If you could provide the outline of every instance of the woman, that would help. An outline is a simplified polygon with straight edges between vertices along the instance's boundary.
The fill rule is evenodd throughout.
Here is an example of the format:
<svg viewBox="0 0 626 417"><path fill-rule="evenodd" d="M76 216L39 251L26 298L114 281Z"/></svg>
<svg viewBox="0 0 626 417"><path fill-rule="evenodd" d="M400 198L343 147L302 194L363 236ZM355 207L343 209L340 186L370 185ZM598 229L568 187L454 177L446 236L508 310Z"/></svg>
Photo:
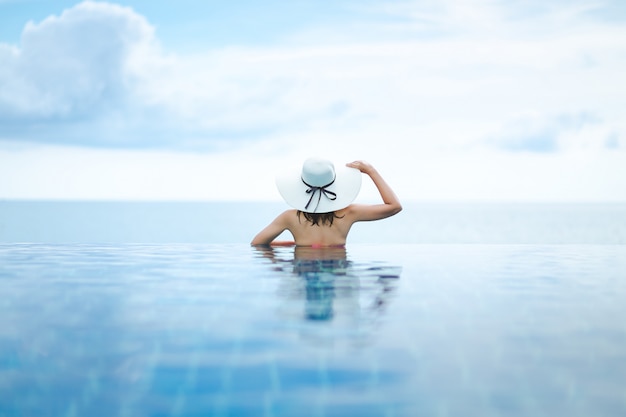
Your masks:
<svg viewBox="0 0 626 417"><path fill-rule="evenodd" d="M330 161L318 158L309 158L304 162L301 172L283 175L277 178L277 186L284 200L294 208L281 214L252 239L251 245L277 245L294 244L298 246L325 247L345 245L350 228L356 222L378 220L397 214L402 208L397 196L373 166L363 161L356 161L336 169ZM361 183L361 173L368 175L374 183L384 203L371 205L351 204L358 194ZM290 230L295 242L277 242L273 240L286 230Z"/></svg>

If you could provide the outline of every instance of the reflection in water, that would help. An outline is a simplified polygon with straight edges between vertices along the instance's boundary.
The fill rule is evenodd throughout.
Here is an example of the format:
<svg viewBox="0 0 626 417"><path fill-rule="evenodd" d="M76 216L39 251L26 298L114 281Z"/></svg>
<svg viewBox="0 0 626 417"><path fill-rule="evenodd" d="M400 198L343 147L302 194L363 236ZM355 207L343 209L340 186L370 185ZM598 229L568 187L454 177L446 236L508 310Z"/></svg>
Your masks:
<svg viewBox="0 0 626 417"><path fill-rule="evenodd" d="M287 299L304 300L304 319L311 321L328 321L340 319L355 319L360 321L365 318L371 318L371 313L379 314L383 311L394 291L401 271L401 267L376 264L365 264L355 263L348 259L346 247L327 247L323 248L301 247L280 248L264 247L256 247L260 255L272 262L273 270L281 273L283 280L281 284L281 292Z"/></svg>
<svg viewBox="0 0 626 417"><path fill-rule="evenodd" d="M350 261L347 260L347 254L345 248L335 248L315 249L307 247L296 247L294 251L293 272L304 280L306 301L305 306L305 317L310 320L330 320L333 316L333 305L338 277L345 277L349 271Z"/></svg>

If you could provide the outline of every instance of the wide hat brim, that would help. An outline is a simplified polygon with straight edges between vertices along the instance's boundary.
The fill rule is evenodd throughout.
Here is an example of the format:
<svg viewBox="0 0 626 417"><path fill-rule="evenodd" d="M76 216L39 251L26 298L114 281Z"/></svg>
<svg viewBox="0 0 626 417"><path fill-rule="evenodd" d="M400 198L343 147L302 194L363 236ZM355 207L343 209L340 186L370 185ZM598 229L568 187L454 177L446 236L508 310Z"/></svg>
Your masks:
<svg viewBox="0 0 626 417"><path fill-rule="evenodd" d="M342 165L335 165L335 181L325 189L336 194L336 199L332 200L323 194L320 199L318 191L311 200L311 193L306 193L309 188L301 179L302 171L301 167L288 169L276 176L276 184L279 192L287 204L296 209L304 212L315 213L327 213L336 211L344 208L350 205L356 198L360 190L362 179L361 173L358 169L352 168ZM310 200L312 202L306 207Z"/></svg>

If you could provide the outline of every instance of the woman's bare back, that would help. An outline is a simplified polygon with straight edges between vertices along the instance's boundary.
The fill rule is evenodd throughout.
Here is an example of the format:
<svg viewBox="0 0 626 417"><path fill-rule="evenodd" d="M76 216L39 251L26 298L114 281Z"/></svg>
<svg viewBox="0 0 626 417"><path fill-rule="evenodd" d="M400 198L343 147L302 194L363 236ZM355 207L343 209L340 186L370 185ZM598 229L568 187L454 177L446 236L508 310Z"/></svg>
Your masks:
<svg viewBox="0 0 626 417"><path fill-rule="evenodd" d="M338 246L345 245L348 233L352 224L349 218L346 218L347 209L343 209L336 212L332 224L318 224L314 225L303 216L302 212L299 216L297 210L289 210L284 213L289 222L287 228L292 234L297 245L302 246Z"/></svg>
<svg viewBox="0 0 626 417"><path fill-rule="evenodd" d="M380 193L383 203L370 205L352 204L335 212L332 224L321 222L314 224L302 213L298 214L297 210L288 210L279 215L266 227L253 238L251 245L284 244L294 243L299 246L317 246L321 247L345 245L350 228L355 222L379 220L394 215L403 209L396 195L376 170L368 163L361 161L356 161L346 165L352 168L357 169L371 178ZM293 236L295 242L276 242L274 241L284 230L289 230Z"/></svg>

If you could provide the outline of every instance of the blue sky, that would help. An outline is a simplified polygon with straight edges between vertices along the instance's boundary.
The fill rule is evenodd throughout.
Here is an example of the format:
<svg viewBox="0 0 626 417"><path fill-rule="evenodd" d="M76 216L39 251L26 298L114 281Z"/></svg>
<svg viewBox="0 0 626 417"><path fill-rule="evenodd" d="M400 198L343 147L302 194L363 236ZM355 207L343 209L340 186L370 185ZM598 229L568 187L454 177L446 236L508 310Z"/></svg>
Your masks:
<svg viewBox="0 0 626 417"><path fill-rule="evenodd" d="M230 2L212 0L182 0L175 2L119 1L114 4L131 7L138 13L148 18L151 24L158 30L160 41L167 47L179 51L206 50L207 46L217 46L243 44L249 45L276 42L305 27L315 27L332 24L340 25L346 21L356 21L367 16L367 1L352 2L325 0L320 1L310 0L278 1L239 0ZM4 41L17 43L25 22L31 20L40 21L51 15L57 15L63 10L76 5L76 1L17 0L0 0L3 10L3 25L0 29L0 35Z"/></svg>
<svg viewBox="0 0 626 417"><path fill-rule="evenodd" d="M626 5L617 1L466 1L462 0L394 1L179 1L175 3L140 1L102 2L0 0L0 198L185 200L234 199L279 199L272 177L284 164L296 164L309 155L324 155L338 162L364 158L377 165L405 200L626 201L626 93ZM362 198L376 198L373 188L365 187Z"/></svg>

